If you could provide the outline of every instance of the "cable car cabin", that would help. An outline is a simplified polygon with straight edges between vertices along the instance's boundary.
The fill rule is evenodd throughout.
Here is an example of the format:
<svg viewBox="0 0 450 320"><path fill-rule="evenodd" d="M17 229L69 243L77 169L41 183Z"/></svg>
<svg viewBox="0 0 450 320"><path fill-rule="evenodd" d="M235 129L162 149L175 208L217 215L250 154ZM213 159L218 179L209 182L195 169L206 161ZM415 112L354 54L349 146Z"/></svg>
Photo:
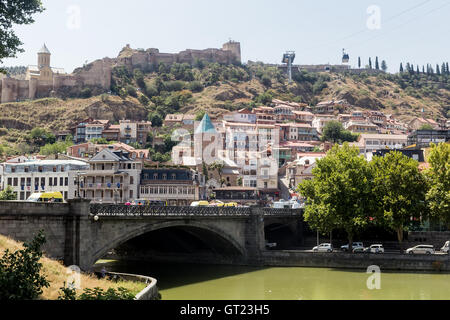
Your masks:
<svg viewBox="0 0 450 320"><path fill-rule="evenodd" d="M61 193L62 192L44 192L42 193L35 193L31 194L27 201L32 202L46 202L63 203L64 201L63 197Z"/></svg>
<svg viewBox="0 0 450 320"><path fill-rule="evenodd" d="M343 52L342 63L348 63L349 61L349 56L346 52L345 54L345 49L343 49Z"/></svg>

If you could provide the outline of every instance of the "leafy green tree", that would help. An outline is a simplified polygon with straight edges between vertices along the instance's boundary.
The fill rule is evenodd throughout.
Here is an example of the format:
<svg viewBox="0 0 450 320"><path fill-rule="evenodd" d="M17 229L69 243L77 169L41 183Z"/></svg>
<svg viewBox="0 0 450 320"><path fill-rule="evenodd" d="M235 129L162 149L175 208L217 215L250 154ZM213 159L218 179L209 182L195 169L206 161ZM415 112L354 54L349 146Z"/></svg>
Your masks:
<svg viewBox="0 0 450 320"><path fill-rule="evenodd" d="M345 142L343 146L336 145L328 152L326 157L317 161L316 166L313 170L314 179L303 181L298 187L299 193L306 198L305 220L318 230L325 233L337 228L346 230L350 252L354 236L368 224L370 213L374 211L374 199L372 191L372 171L364 157L359 155L359 148L351 147Z"/></svg>
<svg viewBox="0 0 450 320"><path fill-rule="evenodd" d="M222 187L225 181L222 177L224 166L225 166L223 162L219 161L216 161L209 165L209 169L212 170L217 170L217 172L219 176L219 181Z"/></svg>
<svg viewBox="0 0 450 320"><path fill-rule="evenodd" d="M80 95L83 98L90 98L92 95L92 89L88 87L86 87L81 90Z"/></svg>
<svg viewBox="0 0 450 320"><path fill-rule="evenodd" d="M429 189L426 195L426 199L430 210L431 216L440 220L450 227L450 145L442 142L437 145L431 143L431 150L427 161L430 163L431 167L426 173L429 180Z"/></svg>
<svg viewBox="0 0 450 320"><path fill-rule="evenodd" d="M34 23L33 14L42 12L44 9L40 0L30 0L26 1L22 0L0 0L0 64L4 58L8 58L15 57L17 53L25 52L20 46L23 44L13 30L14 25L24 25ZM1 69L1 72L5 70Z"/></svg>
<svg viewBox="0 0 450 320"><path fill-rule="evenodd" d="M151 121L152 125L152 127L161 127L163 123L162 117L157 113L153 113L149 115L149 120Z"/></svg>
<svg viewBox="0 0 450 320"><path fill-rule="evenodd" d="M66 287L61 287L60 290L60 294L57 300L120 300L134 300L135 296L126 288L120 287L116 290L111 288L105 291L98 287L92 288L85 288L80 296L76 297L76 291L74 288Z"/></svg>
<svg viewBox="0 0 450 320"><path fill-rule="evenodd" d="M322 140L324 141L328 141L336 143L345 142L351 142L356 141L358 136L354 134L347 130L344 130L343 125L338 121L330 121L324 126L323 131Z"/></svg>
<svg viewBox="0 0 450 320"><path fill-rule="evenodd" d="M410 222L412 218L419 218L425 207L426 180L419 170L417 161L404 155L397 151L391 151L383 157L374 157L370 163L374 176L374 182L373 193L377 199L377 204L376 208L378 208L377 220L397 233L397 237L402 251L403 235L405 228Z"/></svg>
<svg viewBox="0 0 450 320"><path fill-rule="evenodd" d="M46 144L50 144L55 143L56 139L55 135L46 129L37 127L31 130L30 135L29 135L33 143L38 146L42 146Z"/></svg>
<svg viewBox="0 0 450 320"><path fill-rule="evenodd" d="M206 112L204 111L206 110L199 110L195 115L195 121L201 121L203 118Z"/></svg>
<svg viewBox="0 0 450 320"><path fill-rule="evenodd" d="M40 152L38 152L42 155L55 155L65 153L67 150L67 148L74 144L70 141L68 142L58 142L51 144L47 144L44 146L40 148Z"/></svg>
<svg viewBox="0 0 450 320"><path fill-rule="evenodd" d="M0 191L0 199L1 201L10 200L16 200L17 198L17 196L15 192L14 192L12 187L8 185L4 190Z"/></svg>
<svg viewBox="0 0 450 320"><path fill-rule="evenodd" d="M32 300L38 298L42 293L43 287L49 287L49 283L41 273L42 265L39 261L43 255L41 249L46 240L42 230L31 242L24 243L24 248L11 253L7 248L0 260L0 300Z"/></svg>
<svg viewBox="0 0 450 320"><path fill-rule="evenodd" d="M419 129L420 130L433 130L433 127L429 124L424 124L420 126Z"/></svg>

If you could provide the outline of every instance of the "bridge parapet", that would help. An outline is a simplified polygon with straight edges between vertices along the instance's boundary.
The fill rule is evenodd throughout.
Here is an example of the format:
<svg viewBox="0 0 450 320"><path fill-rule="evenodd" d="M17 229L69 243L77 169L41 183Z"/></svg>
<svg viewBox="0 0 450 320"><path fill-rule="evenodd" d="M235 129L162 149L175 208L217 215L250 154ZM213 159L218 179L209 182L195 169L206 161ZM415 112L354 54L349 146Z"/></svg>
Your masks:
<svg viewBox="0 0 450 320"><path fill-rule="evenodd" d="M186 216L193 217L219 217L247 217L251 215L258 214L266 216L278 216L282 217L291 216L301 216L303 211L300 209L281 209L254 207L202 207L180 206L133 206L106 204L90 204L90 214L105 217L150 217L159 216L164 217L173 216L182 217Z"/></svg>

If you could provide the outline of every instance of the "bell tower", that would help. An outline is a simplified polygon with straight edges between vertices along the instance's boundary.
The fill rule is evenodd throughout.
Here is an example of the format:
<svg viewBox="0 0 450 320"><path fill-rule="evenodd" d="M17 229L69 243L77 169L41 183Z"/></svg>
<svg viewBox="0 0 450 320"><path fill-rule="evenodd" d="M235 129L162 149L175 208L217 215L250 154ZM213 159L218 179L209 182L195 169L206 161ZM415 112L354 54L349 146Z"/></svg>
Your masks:
<svg viewBox="0 0 450 320"><path fill-rule="evenodd" d="M53 77L52 70L50 66L50 60L51 54L45 44L44 44L42 48L38 51L38 67L40 75L39 76L39 80L50 81L51 81Z"/></svg>
<svg viewBox="0 0 450 320"><path fill-rule="evenodd" d="M38 68L41 69L46 67L50 67L50 60L51 54L45 44L44 44L42 48L38 51Z"/></svg>

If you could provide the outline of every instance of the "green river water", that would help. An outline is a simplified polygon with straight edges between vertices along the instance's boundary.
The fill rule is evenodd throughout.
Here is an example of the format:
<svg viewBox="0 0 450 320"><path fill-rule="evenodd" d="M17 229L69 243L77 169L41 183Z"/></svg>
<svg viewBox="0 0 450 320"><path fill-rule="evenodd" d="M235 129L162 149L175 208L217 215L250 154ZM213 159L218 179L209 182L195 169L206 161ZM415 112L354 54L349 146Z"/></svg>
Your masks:
<svg viewBox="0 0 450 320"><path fill-rule="evenodd" d="M132 262L115 262L107 265L107 270L112 271L141 274L151 276L157 279L160 292L163 300L239 300L243 299L268 300L311 300L334 299L381 300L398 299L407 300L450 299L450 274L439 273L385 272L381 269L381 289L367 289L367 280L370 275L363 270L344 270L321 268L283 267L275 267L259 268L240 266L177 264L164 264L160 265Z"/></svg>

